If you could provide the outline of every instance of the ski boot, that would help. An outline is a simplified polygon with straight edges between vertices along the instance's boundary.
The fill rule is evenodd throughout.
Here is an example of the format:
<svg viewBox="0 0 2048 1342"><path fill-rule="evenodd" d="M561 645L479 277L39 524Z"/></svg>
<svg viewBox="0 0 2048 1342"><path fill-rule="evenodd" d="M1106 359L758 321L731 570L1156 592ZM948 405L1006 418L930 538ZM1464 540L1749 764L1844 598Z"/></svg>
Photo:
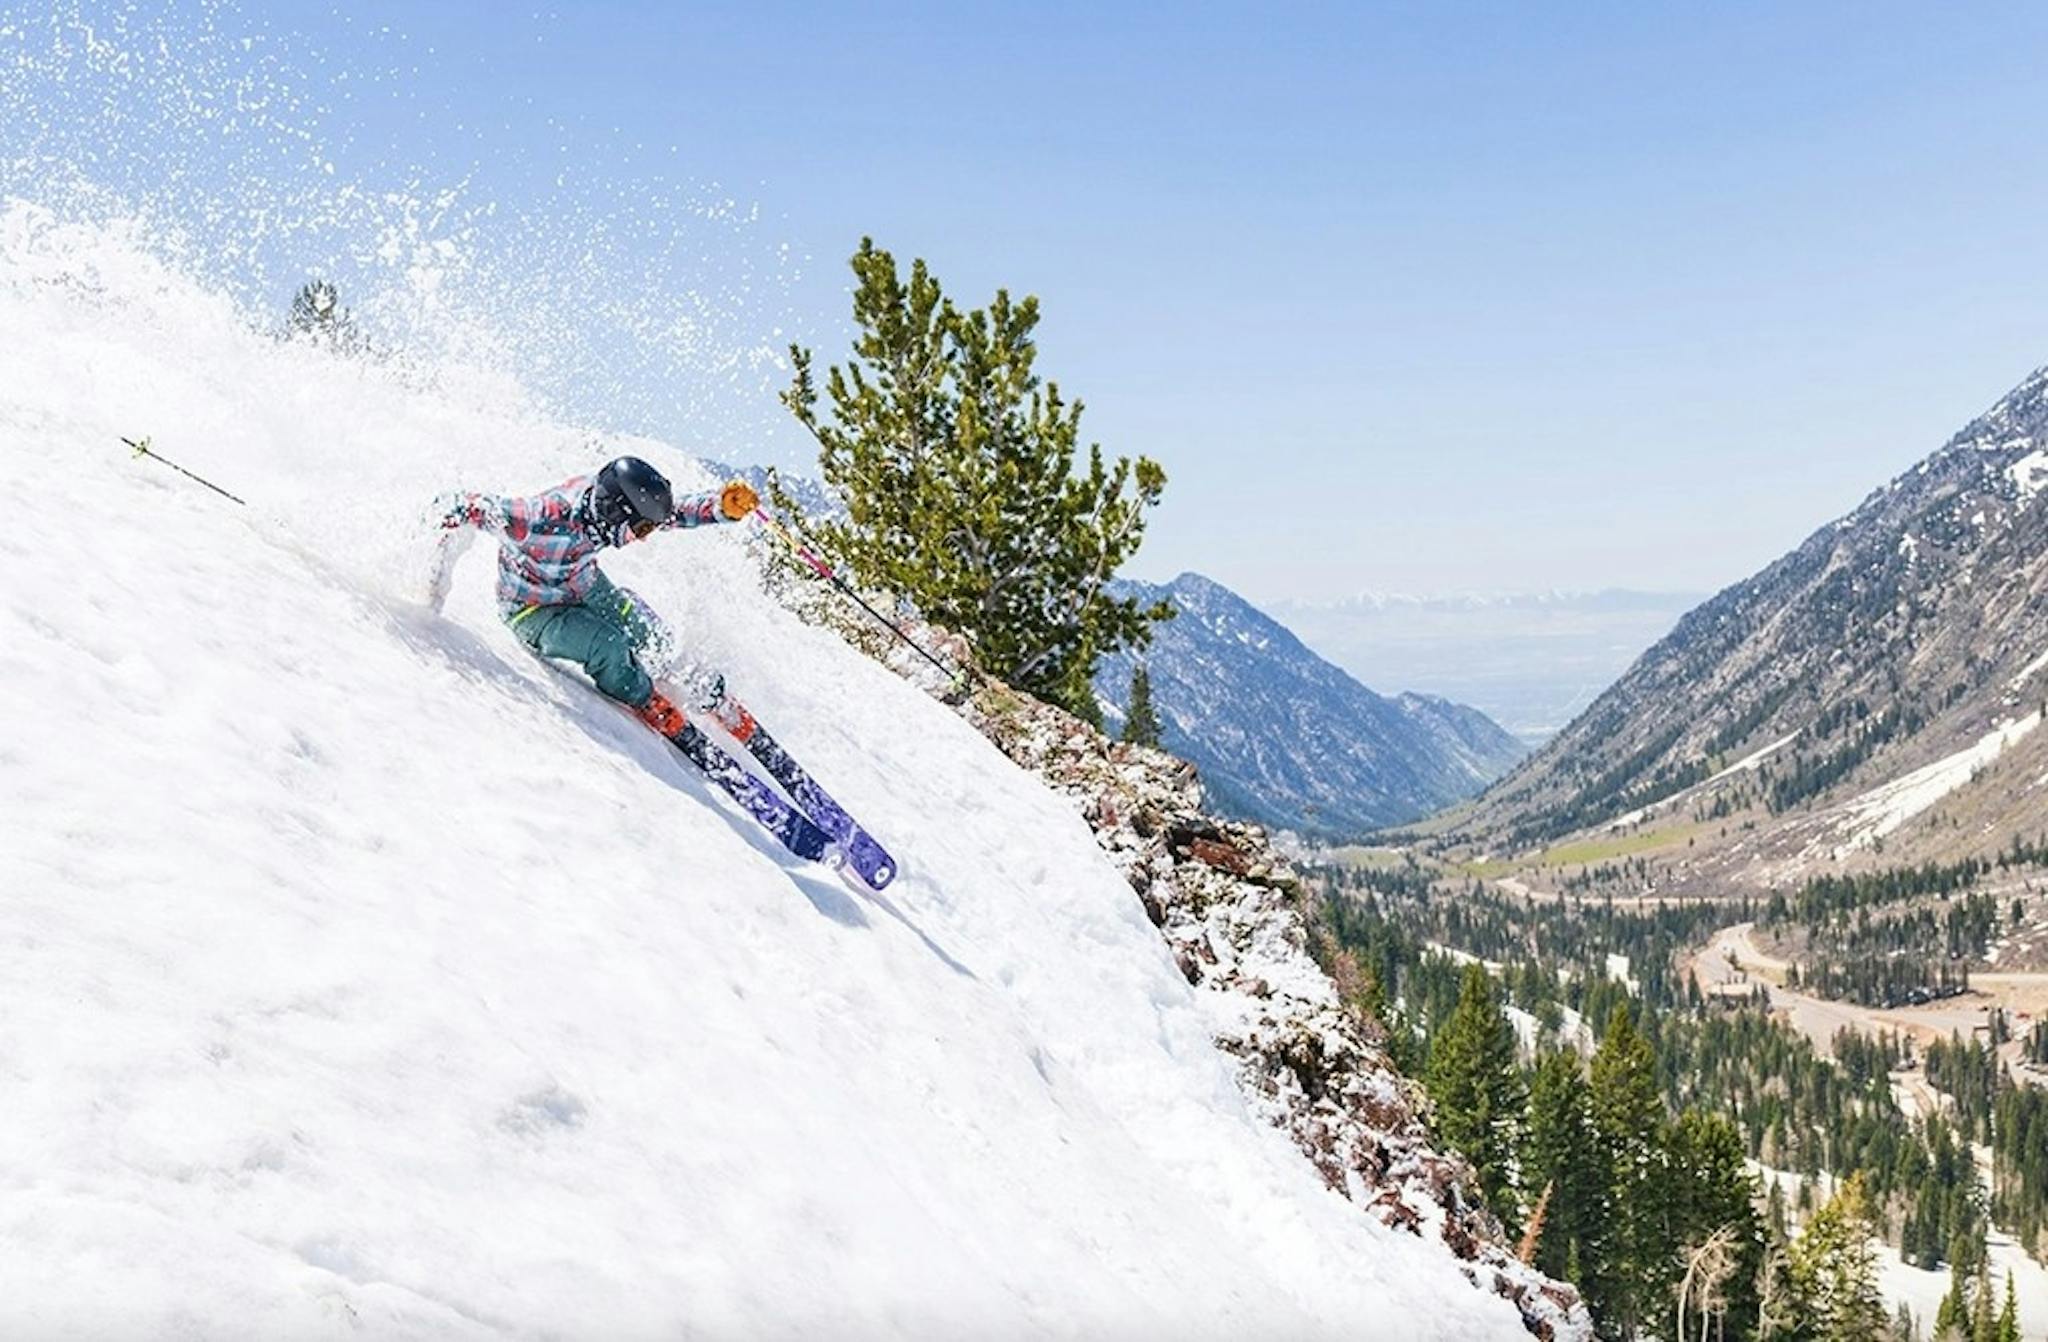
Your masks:
<svg viewBox="0 0 2048 1342"><path fill-rule="evenodd" d="M637 713L641 720L661 735L672 739L681 733L686 725L685 716L668 697L656 689Z"/></svg>

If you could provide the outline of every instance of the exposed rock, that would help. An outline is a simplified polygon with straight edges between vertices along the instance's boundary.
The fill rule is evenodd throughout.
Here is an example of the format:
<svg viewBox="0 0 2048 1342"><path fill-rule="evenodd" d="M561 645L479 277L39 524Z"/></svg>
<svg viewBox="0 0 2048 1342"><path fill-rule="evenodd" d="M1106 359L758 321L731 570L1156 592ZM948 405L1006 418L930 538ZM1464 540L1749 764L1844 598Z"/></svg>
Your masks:
<svg viewBox="0 0 2048 1342"><path fill-rule="evenodd" d="M1125 874L1188 982L1212 996L1219 1048L1239 1060L1238 1082L1257 1111L1286 1132L1331 1188L1389 1226L1438 1238L1461 1261L1474 1285L1514 1301L1532 1335L1543 1338L1589 1338L1591 1322L1575 1291L1521 1263L1507 1245L1499 1224L1476 1200L1469 1168L1435 1149L1422 1119L1420 1093L1390 1064L1377 1029L1348 1006L1311 954L1298 876L1272 849L1262 828L1203 814L1200 780L1185 762L1159 752L1112 742L1065 712L992 684L958 709L1008 755L1075 800L1105 850Z"/></svg>
<svg viewBox="0 0 2048 1342"><path fill-rule="evenodd" d="M1251 860L1240 851L1227 845L1207 839L1194 839L1188 846L1188 854L1197 860L1240 876L1248 874L1252 868Z"/></svg>
<svg viewBox="0 0 2048 1342"><path fill-rule="evenodd" d="M2048 369L2038 371L1930 456L1871 493L1853 512L1816 530L1799 547L1694 609L1545 747L1462 814L1454 837L1498 856L1542 850L1569 833L1618 828L1638 834L1706 815L1727 820L1660 852L1644 843L1642 889L1668 895L1719 895L1795 886L1814 876L1991 855L2040 827L2039 782L2048 739L2037 734L2048 669ZM1954 765L1947 787L1936 777L1886 792L1943 760Z"/></svg>
<svg viewBox="0 0 2048 1342"><path fill-rule="evenodd" d="M849 635L903 675L949 703L1009 757L1068 796L1127 880L1185 979L1204 994L1216 1026L1216 1045L1238 1062L1237 1081L1252 1108L1285 1133L1331 1189L1389 1227L1442 1241L1474 1286L1513 1301L1530 1333L1537 1338L1591 1342L1592 1322L1575 1290L1518 1261L1495 1218L1477 1200L1469 1167L1436 1149L1423 1121L1421 1092L1391 1065L1377 1026L1352 1009L1311 954L1299 879L1258 825L1218 819L1202 811L1202 783L1192 765L1165 753L1114 741L1062 710L990 681L964 697L908 651L848 629ZM797 602L836 626L844 618L811 602ZM946 649L957 660L965 649L948 639Z"/></svg>

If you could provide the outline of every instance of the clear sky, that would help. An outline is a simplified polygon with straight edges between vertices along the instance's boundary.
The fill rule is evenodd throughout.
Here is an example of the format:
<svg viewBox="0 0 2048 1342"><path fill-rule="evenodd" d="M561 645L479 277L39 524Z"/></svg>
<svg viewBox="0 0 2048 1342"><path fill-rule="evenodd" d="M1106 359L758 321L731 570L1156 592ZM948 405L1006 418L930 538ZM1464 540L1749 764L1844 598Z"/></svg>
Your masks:
<svg viewBox="0 0 2048 1342"><path fill-rule="evenodd" d="M1748 574L1918 458L2048 357L2048 11L2038 4L788 5L373 3L225 10L225 28L260 19L369 89L337 110L352 155L467 172L504 198L537 197L563 173L661 172L728 191L797 259L773 284L773 324L834 354L844 346L844 259L860 236L930 261L953 295L978 302L999 284L1042 297L1041 366L1089 404L1085 427L1111 451L1157 456L1171 481L1136 569L1150 578L1196 568L1257 598L1610 586L1708 591ZM804 439L766 416L727 454L799 463Z"/></svg>

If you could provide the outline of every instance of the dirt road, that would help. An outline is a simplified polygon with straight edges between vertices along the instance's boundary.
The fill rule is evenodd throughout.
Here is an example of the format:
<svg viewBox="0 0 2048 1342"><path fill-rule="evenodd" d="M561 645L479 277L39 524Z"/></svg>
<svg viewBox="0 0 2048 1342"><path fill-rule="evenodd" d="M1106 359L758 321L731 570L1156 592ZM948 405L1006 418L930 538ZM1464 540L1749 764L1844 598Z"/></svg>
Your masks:
<svg viewBox="0 0 2048 1342"><path fill-rule="evenodd" d="M1881 1009L1816 997L1783 987L1791 963L1761 951L1751 938L1752 923L1738 923L1722 929L1692 959L1690 970L1704 994L1742 992L1760 986L1768 993L1771 1008L1823 1053L1832 1053L1834 1037L1846 1027L1874 1037L1889 1032L1911 1038L1919 1047L1957 1035L1967 1039L1975 1031L1988 1028L1990 1007L2007 1008L2022 1029L2038 1019L2048 996L2048 974L1972 974L1970 993L1918 1006ZM2048 1073L2022 1065L2017 1041L1999 1050L2009 1072L2025 1083L2048 1085ZM1914 1074L1900 1088L1912 1101L1908 1108L1925 1115L1939 1100Z"/></svg>

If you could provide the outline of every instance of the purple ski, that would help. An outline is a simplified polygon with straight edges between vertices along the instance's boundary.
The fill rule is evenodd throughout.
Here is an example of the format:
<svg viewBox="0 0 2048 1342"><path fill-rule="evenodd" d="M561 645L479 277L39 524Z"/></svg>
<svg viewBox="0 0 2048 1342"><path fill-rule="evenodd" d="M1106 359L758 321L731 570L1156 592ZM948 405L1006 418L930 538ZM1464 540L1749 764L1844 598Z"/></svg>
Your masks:
<svg viewBox="0 0 2048 1342"><path fill-rule="evenodd" d="M792 854L809 862L829 862L834 856L836 837L814 822L709 738L694 723L686 722L674 733L663 733L637 714L634 718L666 738L712 782L777 839ZM536 659L553 671L567 676L567 672L549 659L536 655Z"/></svg>
<svg viewBox="0 0 2048 1342"><path fill-rule="evenodd" d="M737 760L707 739L695 725L686 723L679 731L667 738L717 786L733 799L796 856L811 861L823 861L829 856L836 837L775 794L773 789L745 769Z"/></svg>
<svg viewBox="0 0 2048 1342"><path fill-rule="evenodd" d="M726 694L712 715L775 779L816 826L837 843L852 871L868 889L881 892L894 880L898 867L892 856L813 779L737 700Z"/></svg>

